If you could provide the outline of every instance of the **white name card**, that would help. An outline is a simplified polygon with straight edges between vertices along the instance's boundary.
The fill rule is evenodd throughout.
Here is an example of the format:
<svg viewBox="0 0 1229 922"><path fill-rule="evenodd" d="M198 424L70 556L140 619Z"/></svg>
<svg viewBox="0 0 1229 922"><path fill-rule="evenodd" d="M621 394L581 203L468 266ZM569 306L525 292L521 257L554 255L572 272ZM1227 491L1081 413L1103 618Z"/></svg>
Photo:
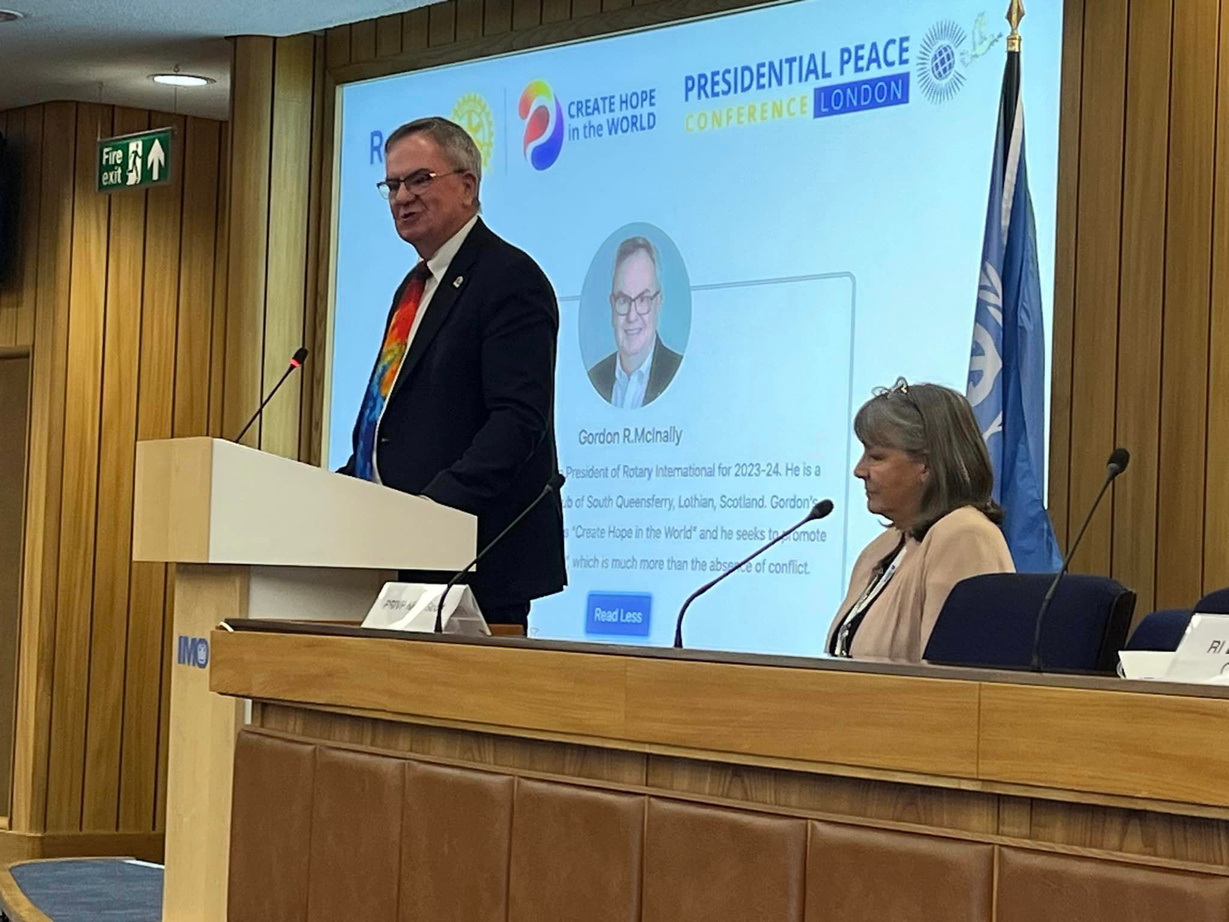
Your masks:
<svg viewBox="0 0 1229 922"><path fill-rule="evenodd" d="M1204 684L1229 684L1229 615L1195 613L1191 618L1187 628L1176 650L1171 652L1151 651L1121 651L1119 675L1129 679L1145 679Z"/></svg>
<svg viewBox="0 0 1229 922"><path fill-rule="evenodd" d="M361 625L366 628L433 633L440 599L445 587L441 584L431 584L387 582ZM458 585L450 589L444 602L442 614L442 628L445 633L490 635L490 631L469 587Z"/></svg>

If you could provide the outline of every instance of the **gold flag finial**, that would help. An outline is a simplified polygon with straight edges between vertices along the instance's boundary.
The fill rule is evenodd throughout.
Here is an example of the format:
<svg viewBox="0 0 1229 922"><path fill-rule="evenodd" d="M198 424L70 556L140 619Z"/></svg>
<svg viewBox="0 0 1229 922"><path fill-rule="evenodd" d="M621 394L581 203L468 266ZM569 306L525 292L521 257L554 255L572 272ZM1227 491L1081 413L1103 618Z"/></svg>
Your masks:
<svg viewBox="0 0 1229 922"><path fill-rule="evenodd" d="M1019 24L1025 15L1023 0L1011 0L1008 10L1005 17L1011 26L1011 31L1007 39L1007 51L1012 52L1019 52L1021 47L1021 37L1018 30Z"/></svg>

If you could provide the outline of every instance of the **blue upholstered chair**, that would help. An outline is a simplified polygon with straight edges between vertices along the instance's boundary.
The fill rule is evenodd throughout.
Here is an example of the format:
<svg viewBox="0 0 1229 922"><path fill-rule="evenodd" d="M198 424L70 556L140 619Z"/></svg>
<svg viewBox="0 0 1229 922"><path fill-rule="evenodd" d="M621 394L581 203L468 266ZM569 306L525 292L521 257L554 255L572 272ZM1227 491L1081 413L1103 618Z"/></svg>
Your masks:
<svg viewBox="0 0 1229 922"><path fill-rule="evenodd" d="M1229 614L1229 588L1222 588L1206 594L1197 604L1193 611L1204 613Z"/></svg>
<svg viewBox="0 0 1229 922"><path fill-rule="evenodd" d="M1158 651L1172 651L1176 649L1189 623L1192 612L1187 609L1155 610L1144 617L1132 632L1125 646L1126 650Z"/></svg>
<svg viewBox="0 0 1229 922"><path fill-rule="evenodd" d="M1172 651L1176 649L1187 628L1193 611L1220 614L1229 614L1229 587L1208 593L1191 609L1171 609L1154 611L1143 618L1131 634L1126 646L1130 650Z"/></svg>
<svg viewBox="0 0 1229 922"><path fill-rule="evenodd" d="M1029 668L1037 615L1053 574L999 574L977 576L958 582L947 598L922 657L934 664L1008 668ZM1111 578L1070 573L1064 577L1047 612L1041 640L1042 661L1044 670L1115 673L1118 652L1125 641L1135 603L1135 594Z"/></svg>

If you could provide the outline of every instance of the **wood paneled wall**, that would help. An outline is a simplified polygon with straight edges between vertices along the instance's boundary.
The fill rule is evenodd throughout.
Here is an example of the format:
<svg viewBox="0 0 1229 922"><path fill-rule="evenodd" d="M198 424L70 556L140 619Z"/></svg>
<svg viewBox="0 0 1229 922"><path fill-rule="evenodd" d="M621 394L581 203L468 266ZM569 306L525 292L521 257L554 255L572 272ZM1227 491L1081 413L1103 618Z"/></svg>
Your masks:
<svg viewBox="0 0 1229 922"><path fill-rule="evenodd" d="M245 37L236 38L232 85L232 126L233 138L228 286L227 361L225 375L224 432L235 436L287 367L297 347L306 345L310 354L301 376L287 382L243 440L247 444L288 457L318 460L320 415L315 412L317 395L323 393L326 310L317 311L318 291L327 291L328 259L321 273L319 230L329 195L322 183L324 159L325 115L325 50L323 37L304 35L285 38Z"/></svg>
<svg viewBox="0 0 1229 922"><path fill-rule="evenodd" d="M1191 606L1206 591L1229 585L1229 279L1229 202L1224 185L1229 174L1229 0L1068 0L1064 51L1050 500L1051 513L1062 544L1078 527L1102 480L1105 458L1117 443L1132 450L1131 468L1115 484L1112 508L1098 513L1075 560L1077 570L1111 574L1140 593L1139 609Z"/></svg>
<svg viewBox="0 0 1229 922"><path fill-rule="evenodd" d="M1049 502L1061 546L1077 528L1103 477L1107 455L1119 443L1133 451L1131 467L1097 515L1074 562L1076 570L1111 574L1139 592L1138 612L1191 604L1205 591L1229 584L1229 414L1221 411L1229 397L1229 196L1217 187L1229 174L1229 0L1065 0L1054 329L1054 358ZM319 181L331 171L333 90L340 83L646 26L748 5L747 0L450 0L401 14L329 29L308 66L308 37L238 40L235 68L236 206L257 215L254 245L232 249L232 274L244 265L244 280L232 278L231 302L244 304L246 339L264 330L265 346L233 371L248 404L256 398L261 371L277 371L301 324L306 338L319 345L308 389L266 417L265 448L288 450L298 410L300 457L317 461L322 420L327 316L329 199ZM255 169L260 179L272 176L279 136L293 138L295 156L311 151L310 169L297 159L281 178L297 177L298 191L275 194L290 207L273 222L265 187L239 181L240 169ZM294 222L293 240L311 238L306 289L271 281L287 275L271 245L266 278L262 231L287 235L286 222ZM277 117L279 99L299 100L310 83L314 113L310 141L301 138L302 121ZM1024 67L1028 67L1028 19L1024 20Z"/></svg>
<svg viewBox="0 0 1229 922"><path fill-rule="evenodd" d="M20 203L16 269L0 289L0 347L29 348L32 362L19 683L11 828L22 833L112 833L149 842L162 825L170 651L168 574L165 565L131 563L131 518L136 440L221 431L225 286L217 278L226 253L225 193L229 161L226 126L216 121L84 103L52 103L0 113L0 125L20 163ZM170 183L152 190L97 194L96 139L166 125L175 128ZM95 849L108 840L88 837Z"/></svg>
<svg viewBox="0 0 1229 922"><path fill-rule="evenodd" d="M20 613L20 596L24 508L27 416L29 404L30 359L28 354L10 355L0 352L0 753L11 753L16 705L16 676ZM11 761L3 758L0 762L0 803L7 803L11 797Z"/></svg>

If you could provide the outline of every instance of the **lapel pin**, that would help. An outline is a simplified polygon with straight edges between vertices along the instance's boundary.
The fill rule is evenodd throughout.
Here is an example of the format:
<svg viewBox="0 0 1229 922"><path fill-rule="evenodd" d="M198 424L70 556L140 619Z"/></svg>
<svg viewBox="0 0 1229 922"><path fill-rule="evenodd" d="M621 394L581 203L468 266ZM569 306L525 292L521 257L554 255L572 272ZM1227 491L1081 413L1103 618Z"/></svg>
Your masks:
<svg viewBox="0 0 1229 922"><path fill-rule="evenodd" d="M463 276L458 275L454 280L453 283L454 288L459 289L463 282Z"/></svg>

